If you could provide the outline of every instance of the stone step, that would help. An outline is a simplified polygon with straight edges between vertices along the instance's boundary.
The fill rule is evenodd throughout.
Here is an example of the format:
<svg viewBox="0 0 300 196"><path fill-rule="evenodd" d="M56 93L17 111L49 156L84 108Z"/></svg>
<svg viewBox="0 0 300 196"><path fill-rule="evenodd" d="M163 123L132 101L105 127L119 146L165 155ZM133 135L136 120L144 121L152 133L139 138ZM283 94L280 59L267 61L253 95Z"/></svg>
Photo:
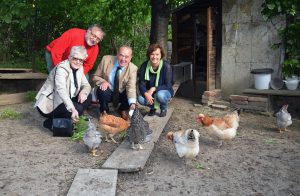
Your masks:
<svg viewBox="0 0 300 196"><path fill-rule="evenodd" d="M116 194L116 190L117 180L118 170L102 169L79 169L69 190L67 194L67 196L97 196L101 195L110 196L115 196Z"/></svg>
<svg viewBox="0 0 300 196"><path fill-rule="evenodd" d="M135 151L130 148L130 144L128 140L124 140L112 154L106 161L102 166L102 168L119 170L119 172L134 172L142 170L144 167L154 147L155 142L159 139L160 135L172 114L174 110L173 108L169 108L166 117L150 116L144 116L144 120L148 122L151 130L153 131L153 139L149 143L143 144L144 150Z"/></svg>

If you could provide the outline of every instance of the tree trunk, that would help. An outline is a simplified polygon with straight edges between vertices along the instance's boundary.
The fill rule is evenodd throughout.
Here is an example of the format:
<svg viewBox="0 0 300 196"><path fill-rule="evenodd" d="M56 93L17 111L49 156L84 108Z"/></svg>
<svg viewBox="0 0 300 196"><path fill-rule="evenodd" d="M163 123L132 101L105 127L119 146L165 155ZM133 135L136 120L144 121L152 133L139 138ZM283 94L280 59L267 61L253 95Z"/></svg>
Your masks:
<svg viewBox="0 0 300 196"><path fill-rule="evenodd" d="M168 27L170 15L171 11L170 12L170 7L166 2L166 0L151 0L151 7L152 5L151 12L151 23L150 42L151 44L156 43L160 44L163 48L163 49L166 55L167 53L167 49L168 31Z"/></svg>

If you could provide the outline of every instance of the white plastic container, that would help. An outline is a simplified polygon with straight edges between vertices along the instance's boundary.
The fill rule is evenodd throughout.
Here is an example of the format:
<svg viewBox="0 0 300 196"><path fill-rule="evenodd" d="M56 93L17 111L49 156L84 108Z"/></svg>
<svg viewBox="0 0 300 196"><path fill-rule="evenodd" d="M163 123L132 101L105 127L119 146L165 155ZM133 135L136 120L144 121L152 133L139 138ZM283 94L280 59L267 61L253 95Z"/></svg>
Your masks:
<svg viewBox="0 0 300 196"><path fill-rule="evenodd" d="M284 81L288 90L296 90L298 86L299 80L295 78L296 79L284 80Z"/></svg>
<svg viewBox="0 0 300 196"><path fill-rule="evenodd" d="M265 68L263 69L254 69L250 72L254 75L254 85L255 89L261 90L265 89L269 89L271 78L271 74L273 73L273 69Z"/></svg>

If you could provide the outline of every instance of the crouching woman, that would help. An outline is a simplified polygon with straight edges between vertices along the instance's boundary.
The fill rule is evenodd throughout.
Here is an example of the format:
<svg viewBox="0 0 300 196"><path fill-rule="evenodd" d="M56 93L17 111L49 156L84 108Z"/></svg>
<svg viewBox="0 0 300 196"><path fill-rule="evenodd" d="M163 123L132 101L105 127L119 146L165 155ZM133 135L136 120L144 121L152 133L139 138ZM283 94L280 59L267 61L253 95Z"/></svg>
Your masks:
<svg viewBox="0 0 300 196"><path fill-rule="evenodd" d="M150 107L150 111L147 115L151 116L155 115L156 109L160 108L160 112L159 116L162 117L166 116L168 103L173 95L172 82L173 78L173 74L171 66L167 61L163 60L164 54L162 47L158 44L152 44L148 47L147 54L148 60L141 65L139 75L139 87L140 95L138 96L138 100L140 104L145 105Z"/></svg>
<svg viewBox="0 0 300 196"><path fill-rule="evenodd" d="M79 116L82 115L84 110L88 107L91 102L91 87L84 74L83 69L83 64L88 55L86 49L82 46L72 46L68 59L63 61L56 66L50 73L46 81L38 93L36 97L36 101L35 106L41 115L47 119L44 121L43 126L51 130L52 126L52 118L70 118L75 122L79 120Z"/></svg>

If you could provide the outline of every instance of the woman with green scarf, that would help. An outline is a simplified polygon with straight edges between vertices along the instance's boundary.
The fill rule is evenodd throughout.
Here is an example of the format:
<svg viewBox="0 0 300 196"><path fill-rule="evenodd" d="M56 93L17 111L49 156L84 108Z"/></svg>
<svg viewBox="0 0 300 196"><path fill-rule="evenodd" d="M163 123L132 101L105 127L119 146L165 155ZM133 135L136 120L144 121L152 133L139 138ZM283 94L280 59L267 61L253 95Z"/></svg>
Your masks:
<svg viewBox="0 0 300 196"><path fill-rule="evenodd" d="M140 95L138 96L138 100L140 104L145 105L150 107L150 111L147 115L151 116L155 115L156 109L160 108L160 112L159 116L162 117L166 116L168 103L173 95L172 83L173 77L172 67L167 61L163 60L164 54L162 47L158 44L152 44L148 47L147 54L148 60L141 65L139 73L139 87Z"/></svg>

